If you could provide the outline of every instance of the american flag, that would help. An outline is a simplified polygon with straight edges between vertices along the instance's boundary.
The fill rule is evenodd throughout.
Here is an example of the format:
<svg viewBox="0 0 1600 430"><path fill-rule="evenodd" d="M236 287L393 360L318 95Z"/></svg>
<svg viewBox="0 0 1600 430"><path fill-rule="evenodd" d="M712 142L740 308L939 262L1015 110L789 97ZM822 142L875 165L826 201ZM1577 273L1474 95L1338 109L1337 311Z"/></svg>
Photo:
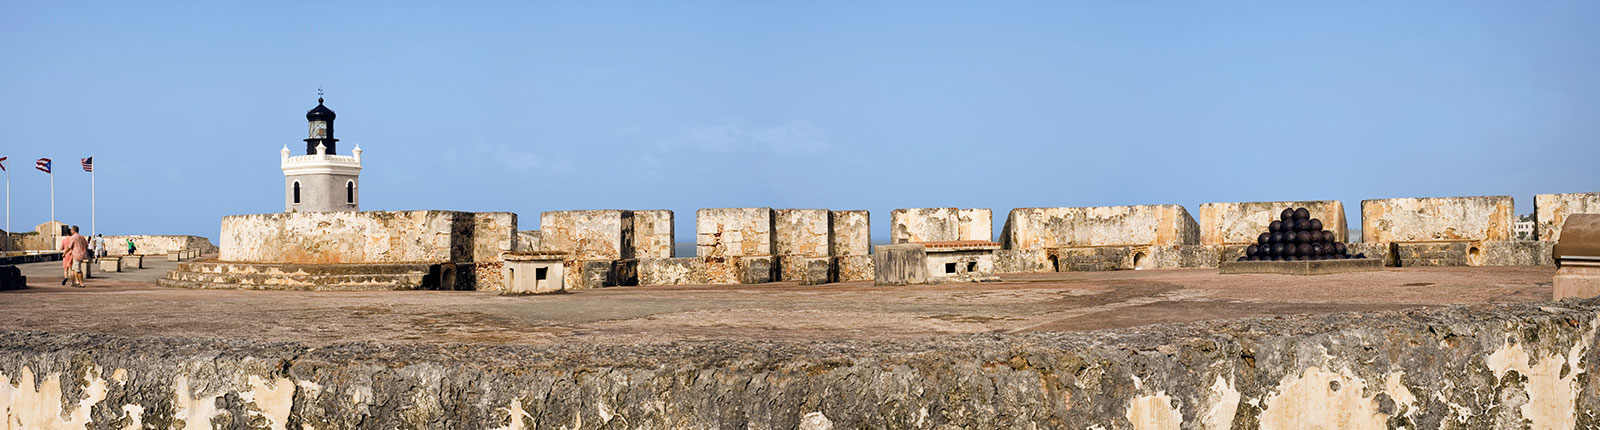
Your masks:
<svg viewBox="0 0 1600 430"><path fill-rule="evenodd" d="M87 172L93 172L93 165L92 156L87 158L80 159L83 170Z"/></svg>
<svg viewBox="0 0 1600 430"><path fill-rule="evenodd" d="M47 158L39 158L36 163L36 169L46 173L51 173L51 159Z"/></svg>
<svg viewBox="0 0 1600 430"><path fill-rule="evenodd" d="M4 166L4 161L8 159L8 157L2 156L0 156L0 171L6 171L5 167Z"/></svg>

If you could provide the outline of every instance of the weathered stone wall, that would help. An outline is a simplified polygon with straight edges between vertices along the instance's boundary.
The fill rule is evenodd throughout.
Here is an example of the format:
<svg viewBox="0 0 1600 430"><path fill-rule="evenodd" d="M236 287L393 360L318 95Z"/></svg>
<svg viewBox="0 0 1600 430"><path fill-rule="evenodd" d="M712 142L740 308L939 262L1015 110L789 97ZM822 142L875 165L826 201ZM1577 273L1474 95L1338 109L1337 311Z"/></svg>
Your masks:
<svg viewBox="0 0 1600 430"><path fill-rule="evenodd" d="M776 209L772 211L775 240L773 244L774 255L816 257L832 255L831 242L831 224L832 218L828 209Z"/></svg>
<svg viewBox="0 0 1600 430"><path fill-rule="evenodd" d="M833 255L840 256L869 256L871 248L870 213L865 210L847 210L843 211L831 211L831 228L830 245Z"/></svg>
<svg viewBox="0 0 1600 430"><path fill-rule="evenodd" d="M470 239L472 246L471 265L475 272L474 283L478 290L505 290L503 254L516 250L519 237L517 233L517 215L509 212L481 212L472 214L472 223Z"/></svg>
<svg viewBox="0 0 1600 430"><path fill-rule="evenodd" d="M697 210L696 233L697 256L704 257L758 256L773 256L774 231L773 212L770 208L711 208Z"/></svg>
<svg viewBox="0 0 1600 430"><path fill-rule="evenodd" d="M1049 258L1049 253L1044 250L1017 250L1001 249L995 251L996 273L1023 273L1054 272L1056 269Z"/></svg>
<svg viewBox="0 0 1600 430"><path fill-rule="evenodd" d="M1565 194L1540 194L1535 196L1535 229L1538 239L1542 241L1558 241L1561 227L1568 215L1579 213L1600 213L1600 193L1569 193Z"/></svg>
<svg viewBox="0 0 1600 430"><path fill-rule="evenodd" d="M540 252L560 252L568 254L572 258L582 260L610 260L631 258L632 248L627 240L634 226L633 212L621 210L579 210L542 212L540 216Z"/></svg>
<svg viewBox="0 0 1600 430"><path fill-rule="evenodd" d="M1162 205L1062 208L1019 208L1011 210L1002 232L1001 243L1007 249L1044 249L1078 247L1192 245L1199 244L1199 226L1181 205Z"/></svg>
<svg viewBox="0 0 1600 430"><path fill-rule="evenodd" d="M633 249L632 258L647 259L671 258L675 257L674 213L669 210L633 210Z"/></svg>
<svg viewBox="0 0 1600 430"><path fill-rule="evenodd" d="M135 254L146 255L163 255L183 249L198 250L205 254L213 254L218 252L219 248L208 239L203 237L187 235L106 235L103 236L109 255L125 255L127 250L127 240L132 239L136 247Z"/></svg>
<svg viewBox="0 0 1600 430"><path fill-rule="evenodd" d="M1514 210L1513 199L1509 196L1403 198L1362 201L1362 241L1368 243L1510 240Z"/></svg>
<svg viewBox="0 0 1600 430"><path fill-rule="evenodd" d="M990 209L964 209L952 208L924 208L896 209L891 212L891 243L951 241L976 240L989 241L993 240L992 227L992 213Z"/></svg>
<svg viewBox="0 0 1600 430"><path fill-rule="evenodd" d="M342 344L313 348L300 344L221 339L126 338L101 335L0 331L0 418L20 428L512 428L722 428L819 429L894 428L963 429L1166 429L1595 428L1600 422L1600 378L1588 368L1596 359L1596 319L1600 303L1592 300L1237 320L1079 333L995 334L898 341L837 341L802 343L716 340L634 346L569 343L548 347L467 345Z"/></svg>
<svg viewBox="0 0 1600 430"><path fill-rule="evenodd" d="M1312 218L1321 220L1325 229L1333 232L1341 243L1348 237L1348 227L1342 202L1334 200L1320 201L1244 202L1232 203L1206 203L1199 206L1197 223L1200 227L1200 244L1212 245L1254 244L1261 233L1267 232L1269 223L1278 218L1284 208L1307 208Z"/></svg>
<svg viewBox="0 0 1600 430"><path fill-rule="evenodd" d="M470 261L473 245L466 234L474 221L470 213L443 211L404 211L400 212L302 212L227 216L222 219L220 260L236 262L314 264L421 262L430 261Z"/></svg>

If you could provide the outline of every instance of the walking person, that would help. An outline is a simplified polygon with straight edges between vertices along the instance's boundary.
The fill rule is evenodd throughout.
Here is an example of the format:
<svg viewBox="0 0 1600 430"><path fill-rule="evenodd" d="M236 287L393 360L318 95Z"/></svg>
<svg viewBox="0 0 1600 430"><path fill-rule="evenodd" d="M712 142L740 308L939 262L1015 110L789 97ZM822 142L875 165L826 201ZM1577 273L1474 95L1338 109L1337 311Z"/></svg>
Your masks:
<svg viewBox="0 0 1600 430"><path fill-rule="evenodd" d="M88 239L80 235L78 226L70 227L71 236L62 238L59 249L63 251L64 276L63 285L67 284L69 277L75 287L85 287L82 266L79 262L89 260Z"/></svg>
<svg viewBox="0 0 1600 430"><path fill-rule="evenodd" d="M103 236L97 233L91 243L94 257L99 258L105 257L107 253Z"/></svg>

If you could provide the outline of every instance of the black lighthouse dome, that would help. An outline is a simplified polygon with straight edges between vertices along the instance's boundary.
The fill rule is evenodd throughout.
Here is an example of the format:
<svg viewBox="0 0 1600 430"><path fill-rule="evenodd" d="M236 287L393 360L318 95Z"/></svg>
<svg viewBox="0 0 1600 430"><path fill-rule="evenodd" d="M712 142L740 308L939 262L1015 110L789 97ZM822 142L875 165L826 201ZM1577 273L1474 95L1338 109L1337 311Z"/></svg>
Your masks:
<svg viewBox="0 0 1600 430"><path fill-rule="evenodd" d="M308 138L304 140L306 144L306 154L314 155L319 153L318 146L323 146L326 154L336 154L336 144L338 139L334 138L334 120L336 116L334 112L323 104L324 100L319 96L317 106L305 114L309 124Z"/></svg>
<svg viewBox="0 0 1600 430"><path fill-rule="evenodd" d="M319 97L318 101L318 105L314 108L307 112L306 117L307 121L331 121L335 119L336 115L334 111L328 108L323 104L324 100Z"/></svg>

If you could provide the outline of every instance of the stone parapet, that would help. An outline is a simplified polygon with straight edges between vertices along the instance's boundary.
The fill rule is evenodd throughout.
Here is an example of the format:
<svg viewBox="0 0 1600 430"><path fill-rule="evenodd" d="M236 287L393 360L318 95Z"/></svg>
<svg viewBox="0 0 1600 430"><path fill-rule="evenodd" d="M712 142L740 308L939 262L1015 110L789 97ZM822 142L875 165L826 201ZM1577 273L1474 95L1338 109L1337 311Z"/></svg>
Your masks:
<svg viewBox="0 0 1600 430"><path fill-rule="evenodd" d="M1509 196L1402 198L1362 201L1362 243L1393 243L1461 241L1510 240L1514 213L1513 199Z"/></svg>
<svg viewBox="0 0 1600 430"><path fill-rule="evenodd" d="M1199 226L1182 206L1171 204L1109 207L1017 208L1010 212L1001 235L1001 243L1005 249L1041 249L1113 246L1199 245Z"/></svg>
<svg viewBox="0 0 1600 430"><path fill-rule="evenodd" d="M1268 231L1268 226L1285 208L1306 208L1310 213L1310 218L1321 220L1324 229L1334 232L1340 243L1348 239L1348 227L1343 203L1336 200L1318 201L1241 202L1229 203L1206 203L1199 206L1196 220L1200 228L1200 243L1208 245L1247 245L1255 243L1259 235Z"/></svg>
<svg viewBox="0 0 1600 430"><path fill-rule="evenodd" d="M1578 213L1600 213L1600 192L1592 193L1541 194L1535 195L1535 231L1539 241L1558 241L1561 229L1567 216Z"/></svg>
<svg viewBox="0 0 1600 430"><path fill-rule="evenodd" d="M891 211L890 238L891 243L896 244L916 242L963 241L975 240L988 241L993 240L992 229L992 210L985 208L977 209L948 208L922 208L896 209Z"/></svg>

